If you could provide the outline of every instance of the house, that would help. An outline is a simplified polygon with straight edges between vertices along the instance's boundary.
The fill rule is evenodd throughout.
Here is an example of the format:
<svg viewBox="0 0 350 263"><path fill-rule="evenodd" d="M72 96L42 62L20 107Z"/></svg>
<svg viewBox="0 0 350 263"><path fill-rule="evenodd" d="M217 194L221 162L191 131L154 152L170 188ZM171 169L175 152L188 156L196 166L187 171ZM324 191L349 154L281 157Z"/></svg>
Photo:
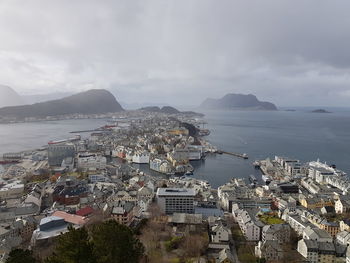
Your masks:
<svg viewBox="0 0 350 263"><path fill-rule="evenodd" d="M333 237L335 237L340 231L340 227L338 222L330 222L325 219L324 220L323 219L319 225L320 229L322 229L326 231Z"/></svg>
<svg viewBox="0 0 350 263"><path fill-rule="evenodd" d="M340 226L340 231L349 231L350 233L350 219L346 219L348 218L344 219L342 221L341 220L339 224Z"/></svg>
<svg viewBox="0 0 350 263"><path fill-rule="evenodd" d="M255 256L259 258L264 258L267 260L265 261L270 261L281 262L283 258L283 250L281 246L278 242L277 240L268 240L264 242L260 241L259 241L257 246L255 246Z"/></svg>
<svg viewBox="0 0 350 263"><path fill-rule="evenodd" d="M341 197L340 199L339 197L339 199L335 201L335 212L338 213L345 213L350 211L350 199Z"/></svg>
<svg viewBox="0 0 350 263"><path fill-rule="evenodd" d="M207 230L207 226L203 224L203 218L202 214L194 214L178 213L174 213L174 214L168 217L168 221L171 226L173 227L173 231L174 231L176 235L181 235L189 233L196 233L201 232L205 230L206 231Z"/></svg>
<svg viewBox="0 0 350 263"><path fill-rule="evenodd" d="M254 215L254 209L252 210L248 210L238 209L232 212L237 222L238 223L243 234L248 241L259 241L261 237L261 230L264 225L261 221L257 220L255 216Z"/></svg>
<svg viewBox="0 0 350 263"><path fill-rule="evenodd" d="M301 200L299 200L302 206L309 209L321 208L325 206L334 206L334 205L331 200L326 200L322 198L317 197L307 198L303 197L305 198L301 198Z"/></svg>
<svg viewBox="0 0 350 263"><path fill-rule="evenodd" d="M285 220L296 233L300 236L302 236L305 228L311 225L312 224L307 221L302 219L300 215L292 215L290 214L285 217Z"/></svg>
<svg viewBox="0 0 350 263"><path fill-rule="evenodd" d="M333 241L333 237L326 231L322 229L320 229L316 227L311 227L309 226L304 229L303 236L304 239L315 240L321 242L331 242Z"/></svg>
<svg viewBox="0 0 350 263"><path fill-rule="evenodd" d="M211 241L214 243L224 243L229 242L229 239L231 232L227 227L225 227L221 224L215 224L215 225L211 227Z"/></svg>
<svg viewBox="0 0 350 263"><path fill-rule="evenodd" d="M263 242L269 240L277 240L279 244L281 244L288 243L290 240L290 226L287 224L275 224L273 225L265 225L262 229L262 240Z"/></svg>
<svg viewBox="0 0 350 263"><path fill-rule="evenodd" d="M337 234L336 239L337 243L345 245L350 245L350 233L347 231L342 231Z"/></svg>
<svg viewBox="0 0 350 263"><path fill-rule="evenodd" d="M112 218L113 218L118 222L121 224L128 225L130 225L134 218L133 207L134 209L134 203L130 202L118 202L118 203L114 205L111 214Z"/></svg>
<svg viewBox="0 0 350 263"><path fill-rule="evenodd" d="M308 262L310 262L314 263L318 262L318 243L316 240L302 239L298 242L298 246L297 249L300 254L305 258L306 258Z"/></svg>
<svg viewBox="0 0 350 263"><path fill-rule="evenodd" d="M65 222L71 224L71 225L75 225L81 227L85 225L89 220L88 218L74 214L72 214L62 211L56 211L51 215L54 217L63 218Z"/></svg>
<svg viewBox="0 0 350 263"><path fill-rule="evenodd" d="M222 249L219 253L217 260L216 258L216 263L235 263L234 258L230 250L226 248L224 249Z"/></svg>
<svg viewBox="0 0 350 263"><path fill-rule="evenodd" d="M76 214L83 217L87 217L91 216L94 212L94 209L89 206L85 206L87 207L81 209L77 211L76 210Z"/></svg>

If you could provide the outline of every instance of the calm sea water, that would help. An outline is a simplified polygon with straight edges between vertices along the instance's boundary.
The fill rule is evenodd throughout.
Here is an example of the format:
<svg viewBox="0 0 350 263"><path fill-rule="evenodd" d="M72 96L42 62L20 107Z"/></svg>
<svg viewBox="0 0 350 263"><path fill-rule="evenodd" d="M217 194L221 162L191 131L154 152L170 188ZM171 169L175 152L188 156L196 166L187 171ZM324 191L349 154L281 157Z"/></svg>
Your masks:
<svg viewBox="0 0 350 263"><path fill-rule="evenodd" d="M350 173L350 111L335 111L330 114L320 114L303 111L289 112L285 111L269 112L234 111L232 112L206 112L207 128L211 130L211 135L206 138L220 149L227 151L245 153L249 154L249 161L226 155L208 155L205 161L192 162L195 169L194 177L208 180L212 186L216 187L225 183L234 177L246 177L257 172L251 164L256 159L274 158L275 154L299 159L304 162L319 159L330 164L336 164L338 168ZM61 121L0 125L0 153L36 148L46 144L49 140L66 138L71 136L70 131L77 130L93 129L105 125L105 120L69 120ZM148 171L147 165L137 166L143 170Z"/></svg>

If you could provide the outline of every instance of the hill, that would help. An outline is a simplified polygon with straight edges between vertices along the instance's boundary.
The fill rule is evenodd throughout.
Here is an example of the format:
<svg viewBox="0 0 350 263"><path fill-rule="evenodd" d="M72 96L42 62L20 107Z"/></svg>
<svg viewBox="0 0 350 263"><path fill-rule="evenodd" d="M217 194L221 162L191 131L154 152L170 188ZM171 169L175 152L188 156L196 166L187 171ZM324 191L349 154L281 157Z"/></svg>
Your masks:
<svg viewBox="0 0 350 263"><path fill-rule="evenodd" d="M161 108L157 106L147 106L149 107L145 107L138 109L140 110L150 112L156 112L170 114L175 114L180 113L180 111L173 107L169 106L164 106Z"/></svg>
<svg viewBox="0 0 350 263"><path fill-rule="evenodd" d="M310 112L314 113L331 113L331 112L324 109L317 109Z"/></svg>
<svg viewBox="0 0 350 263"><path fill-rule="evenodd" d="M250 94L246 95L242 94L228 94L223 97L219 99L215 99L209 98L204 101L199 107L204 109L225 110L246 109L253 110L277 110L277 107L273 103L267 102L263 102L258 100L255 95Z"/></svg>
<svg viewBox="0 0 350 263"><path fill-rule="evenodd" d="M28 105L0 108L0 116L21 119L28 117L38 117L55 116L71 114L99 114L103 113L123 111L123 109L112 94L109 91L100 89L94 89L60 99Z"/></svg>
<svg viewBox="0 0 350 263"><path fill-rule="evenodd" d="M177 109L173 107L169 106L164 106L161 108L157 106L147 106L149 107L145 107L138 109L142 111L143 111L159 113L172 114L180 114L198 116L202 117L205 115L203 114L191 111L180 111Z"/></svg>
<svg viewBox="0 0 350 263"><path fill-rule="evenodd" d="M0 107L14 106L21 105L25 104L23 98L18 94L10 87L4 85L0 85Z"/></svg>

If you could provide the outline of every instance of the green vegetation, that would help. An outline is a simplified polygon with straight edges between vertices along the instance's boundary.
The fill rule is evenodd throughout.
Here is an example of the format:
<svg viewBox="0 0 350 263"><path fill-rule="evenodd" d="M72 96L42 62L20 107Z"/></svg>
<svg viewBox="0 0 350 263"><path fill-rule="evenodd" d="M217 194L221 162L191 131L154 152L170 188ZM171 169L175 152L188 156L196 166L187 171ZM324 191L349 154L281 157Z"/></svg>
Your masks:
<svg viewBox="0 0 350 263"><path fill-rule="evenodd" d="M266 224L270 225L277 224L281 224L286 223L283 220L275 216L265 215L267 214L263 215L262 215L259 217L260 221L261 221Z"/></svg>
<svg viewBox="0 0 350 263"><path fill-rule="evenodd" d="M114 220L104 222L93 225L88 229L84 228L78 229L70 228L68 232L60 236L57 241L53 254L43 262L47 263L122 263L126 262L131 263L137 263L144 255L144 248L142 244L134 235L131 229L118 223ZM11 251L10 256L6 263L38 263L40 262L34 259L30 251L26 250L19 250L18 249Z"/></svg>
<svg viewBox="0 0 350 263"><path fill-rule="evenodd" d="M37 262L33 256L31 251L27 250L18 249L14 249L9 253L9 257L6 261L6 263L35 263Z"/></svg>
<svg viewBox="0 0 350 263"><path fill-rule="evenodd" d="M166 248L167 252L169 252L173 250L178 248L183 238L182 237L178 237L177 236L173 237L169 240L164 243Z"/></svg>
<svg viewBox="0 0 350 263"><path fill-rule="evenodd" d="M245 263L253 263L258 262L259 259L255 257L254 252L254 246L246 244L245 246L240 246L237 252L238 256L240 262Z"/></svg>
<svg viewBox="0 0 350 263"><path fill-rule="evenodd" d="M79 229L75 229L71 227L69 230L69 232L59 237L54 254L46 260L47 263L71 262L82 263L93 263L97 262L95 257L93 253L93 243L89 240L89 236L88 231L84 228Z"/></svg>

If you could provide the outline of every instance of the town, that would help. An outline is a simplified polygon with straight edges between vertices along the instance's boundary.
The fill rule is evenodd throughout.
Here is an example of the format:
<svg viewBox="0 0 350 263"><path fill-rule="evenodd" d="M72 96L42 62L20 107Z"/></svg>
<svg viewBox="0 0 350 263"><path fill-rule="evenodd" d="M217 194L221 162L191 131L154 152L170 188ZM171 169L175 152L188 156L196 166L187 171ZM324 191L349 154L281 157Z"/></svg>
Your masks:
<svg viewBox="0 0 350 263"><path fill-rule="evenodd" d="M348 194L350 183L346 174L334 165L329 165L318 160L304 163L292 158L276 156L272 159L258 160L251 164L263 174L261 180L252 175L245 178L235 178L216 189L211 187L210 182L194 178L195 171L191 162L205 159L207 155L223 153L204 138L211 132L203 127L203 120L192 114L169 114L145 112L139 111L127 116L110 116L107 124L92 131L74 131L70 139L48 142L47 146L35 150L4 154L1 163L3 167L0 190L0 244L1 262L5 262L14 248L30 249L37 258L44 259L49 256L57 239L72 229L78 229L108 220L113 220L134 230L145 248L146 262L213 262L217 263L240 262L350 262L350 199ZM158 175L150 175L132 164L145 164ZM236 155L247 159L246 154Z"/></svg>

